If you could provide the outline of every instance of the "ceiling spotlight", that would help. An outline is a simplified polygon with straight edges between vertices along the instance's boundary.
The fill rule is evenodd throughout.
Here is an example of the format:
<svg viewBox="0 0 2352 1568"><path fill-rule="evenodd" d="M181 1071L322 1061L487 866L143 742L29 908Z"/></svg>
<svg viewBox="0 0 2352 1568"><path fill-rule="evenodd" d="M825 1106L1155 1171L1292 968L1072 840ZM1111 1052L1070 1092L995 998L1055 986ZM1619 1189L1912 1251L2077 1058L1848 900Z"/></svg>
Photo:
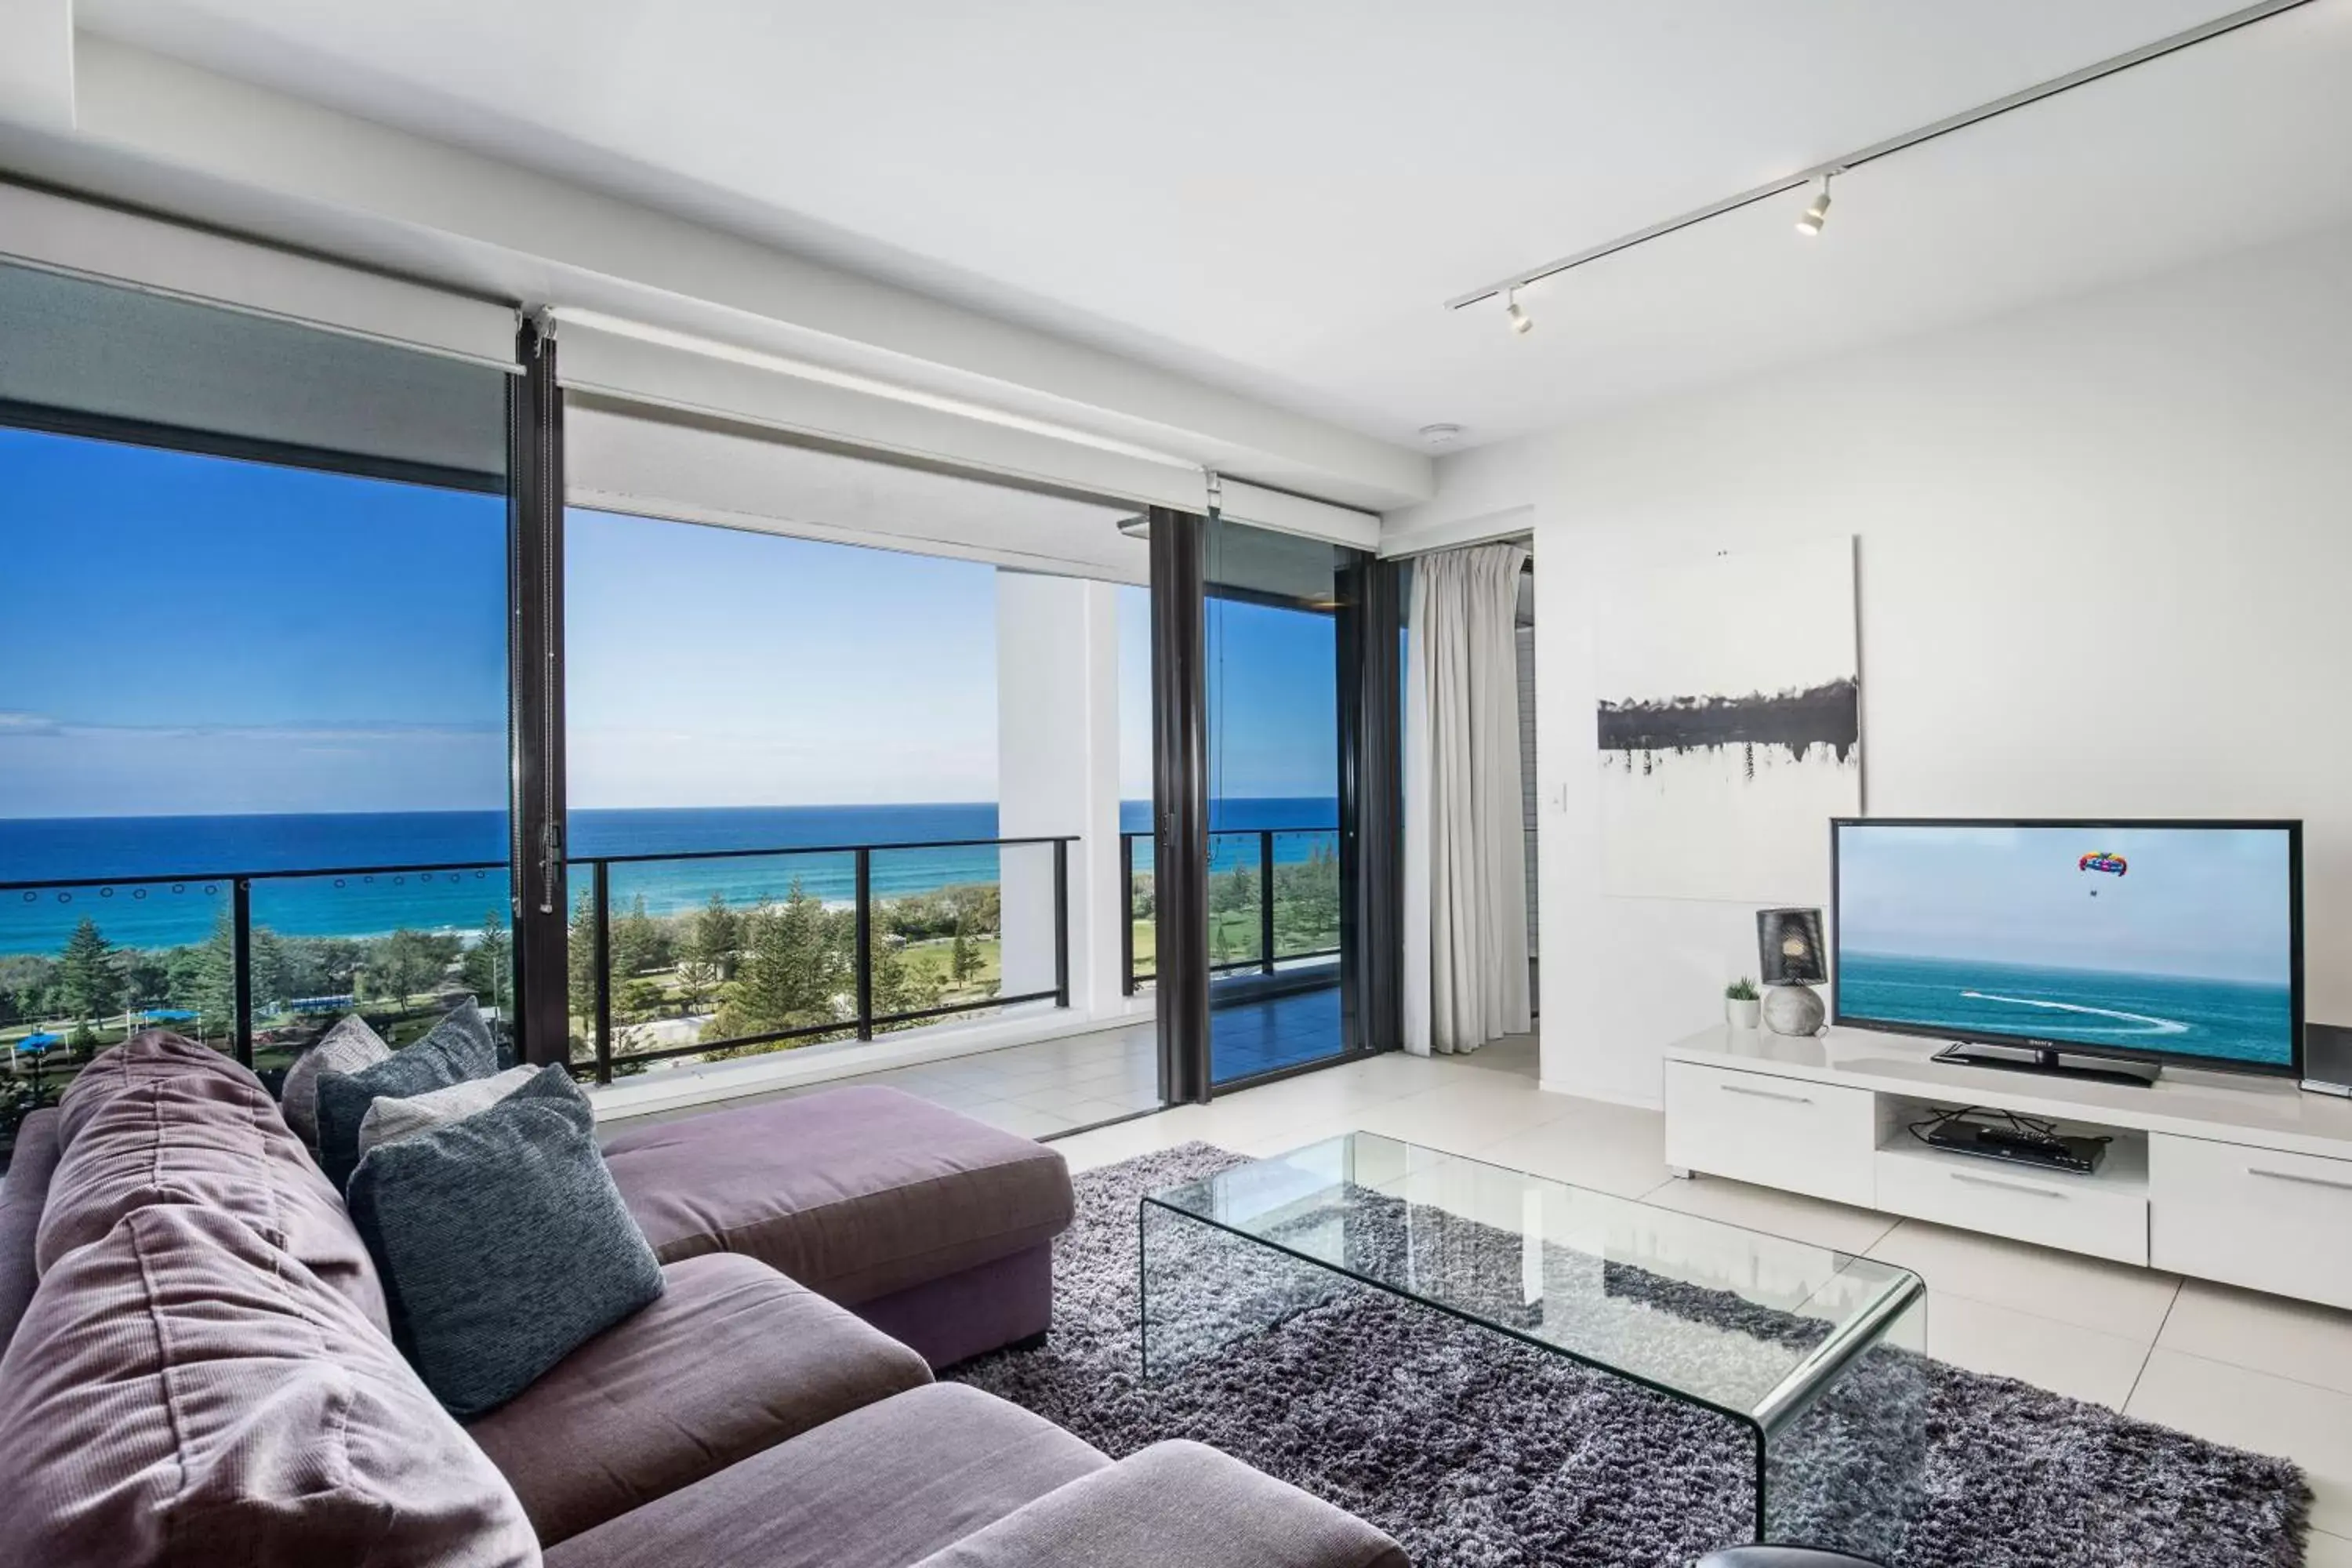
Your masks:
<svg viewBox="0 0 2352 1568"><path fill-rule="evenodd" d="M1532 318L1518 302L1517 290L1515 287L1507 293L1507 318L1514 333L1523 335L1530 331L1534 324Z"/></svg>
<svg viewBox="0 0 2352 1568"><path fill-rule="evenodd" d="M1823 227L1832 204L1831 183L1834 176L1833 173L1822 174L1820 193L1795 224L1799 233L1809 236L1818 236Z"/></svg>

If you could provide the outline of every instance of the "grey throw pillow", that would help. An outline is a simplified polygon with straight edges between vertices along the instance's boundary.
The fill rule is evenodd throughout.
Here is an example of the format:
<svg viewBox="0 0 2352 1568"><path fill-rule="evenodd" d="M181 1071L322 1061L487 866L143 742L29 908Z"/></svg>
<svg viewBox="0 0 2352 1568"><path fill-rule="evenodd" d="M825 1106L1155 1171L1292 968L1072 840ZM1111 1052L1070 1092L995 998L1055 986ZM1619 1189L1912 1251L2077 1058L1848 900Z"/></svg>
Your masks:
<svg viewBox="0 0 2352 1568"><path fill-rule="evenodd" d="M369 1150L471 1116L518 1091L539 1077L540 1069L521 1065L486 1078L471 1079L412 1097L399 1098L378 1095L362 1119L356 1140L358 1156L363 1161Z"/></svg>
<svg viewBox="0 0 2352 1568"><path fill-rule="evenodd" d="M446 1016L425 1037L374 1064L351 1073L323 1072L319 1079L317 1096L318 1151L320 1164L339 1192L343 1189L358 1162L358 1130L371 1104L380 1096L408 1098L472 1079L491 1077L498 1069L496 1044L476 1005L470 999Z"/></svg>
<svg viewBox="0 0 2352 1568"><path fill-rule="evenodd" d="M289 1066L280 1089L280 1109L288 1123L313 1152L318 1144L316 1108L319 1079L326 1072L352 1073L389 1058L392 1049L359 1015L352 1014L340 1021Z"/></svg>
<svg viewBox="0 0 2352 1568"><path fill-rule="evenodd" d="M383 1278L395 1342L444 1406L462 1421L478 1417L514 1397L577 1346L658 1298L664 1287L660 1267L608 1173L595 1137L593 1111L560 1064L535 1073L531 1082L484 1110L372 1149L353 1174L348 1192L349 1209Z"/></svg>

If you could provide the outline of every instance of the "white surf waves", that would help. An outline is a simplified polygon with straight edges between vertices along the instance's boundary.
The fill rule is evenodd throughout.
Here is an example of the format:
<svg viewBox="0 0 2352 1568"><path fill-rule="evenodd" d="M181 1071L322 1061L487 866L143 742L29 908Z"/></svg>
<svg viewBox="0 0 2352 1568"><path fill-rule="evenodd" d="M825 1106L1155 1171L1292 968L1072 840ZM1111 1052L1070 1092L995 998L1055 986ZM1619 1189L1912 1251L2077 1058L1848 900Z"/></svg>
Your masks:
<svg viewBox="0 0 2352 1568"><path fill-rule="evenodd" d="M2146 1026L2125 1032L2143 1034L2175 1035L2188 1033L2190 1026L2182 1022L2116 1010L2061 1002L2014 997L1966 990L1962 994L1966 998L2112 1018Z"/></svg>

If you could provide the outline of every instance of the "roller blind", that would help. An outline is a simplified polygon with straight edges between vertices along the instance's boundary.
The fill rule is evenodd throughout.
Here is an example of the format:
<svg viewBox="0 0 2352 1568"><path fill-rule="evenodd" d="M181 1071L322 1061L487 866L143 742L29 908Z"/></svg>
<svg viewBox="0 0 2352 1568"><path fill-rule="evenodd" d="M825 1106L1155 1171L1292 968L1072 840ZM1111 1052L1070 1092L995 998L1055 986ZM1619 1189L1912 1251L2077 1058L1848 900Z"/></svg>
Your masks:
<svg viewBox="0 0 2352 1568"><path fill-rule="evenodd" d="M1157 505L1198 512L1215 503L1234 521L1360 548L1376 547L1380 525L1375 515L1224 478L1213 502L1207 469L1172 454L1147 454L1076 432L1024 426L1019 416L969 406L961 412L916 392L838 384L818 367L801 367L802 373L735 360L564 316L559 328L559 376L569 390L612 410L659 410L770 429L793 437L1098 497L1140 508ZM667 482L690 488L694 477L681 473Z"/></svg>
<svg viewBox="0 0 2352 1568"><path fill-rule="evenodd" d="M36 424L243 454L353 467L436 482L499 489L505 470L505 374L478 362L394 346L382 341L34 268L0 265L0 421Z"/></svg>
<svg viewBox="0 0 2352 1568"><path fill-rule="evenodd" d="M721 425L576 394L567 399L565 438L568 503L590 509L719 524L987 562L999 565L1138 584L1148 580L1148 544L1119 529L1132 510L795 444L755 428Z"/></svg>
<svg viewBox="0 0 2352 1568"><path fill-rule="evenodd" d="M512 308L68 196L0 181L0 258L278 319L512 372L516 322Z"/></svg>

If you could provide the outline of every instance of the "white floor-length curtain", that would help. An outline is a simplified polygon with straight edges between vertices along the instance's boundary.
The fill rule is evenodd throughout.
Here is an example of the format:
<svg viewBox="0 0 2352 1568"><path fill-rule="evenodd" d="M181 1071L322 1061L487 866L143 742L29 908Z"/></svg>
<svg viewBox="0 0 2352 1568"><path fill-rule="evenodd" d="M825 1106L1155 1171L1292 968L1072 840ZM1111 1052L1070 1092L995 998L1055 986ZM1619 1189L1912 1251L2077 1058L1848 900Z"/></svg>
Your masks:
<svg viewBox="0 0 2352 1568"><path fill-rule="evenodd" d="M1469 1052L1491 1038L1528 1030L1531 1025L1518 694L1514 633L1519 574L1527 551L1496 543L1439 552L1414 561L1409 609L1406 683L1402 1018L1404 1047L1414 1054Z"/></svg>

